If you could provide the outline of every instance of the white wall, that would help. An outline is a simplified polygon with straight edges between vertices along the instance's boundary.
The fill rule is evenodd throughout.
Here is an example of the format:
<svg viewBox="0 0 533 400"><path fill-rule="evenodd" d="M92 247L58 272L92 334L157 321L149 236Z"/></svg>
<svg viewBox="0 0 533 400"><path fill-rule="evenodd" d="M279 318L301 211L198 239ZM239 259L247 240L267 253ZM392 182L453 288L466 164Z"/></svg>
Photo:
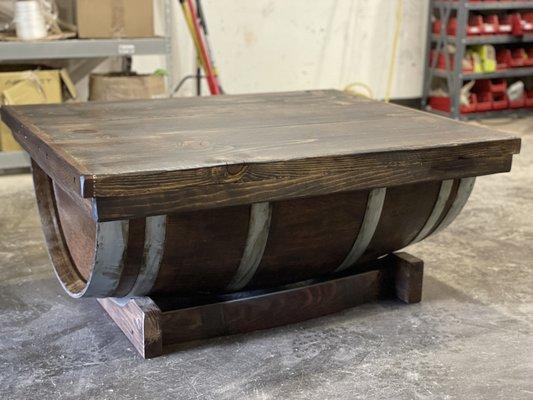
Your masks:
<svg viewBox="0 0 533 400"><path fill-rule="evenodd" d="M399 0L203 0L204 7L216 60L223 86L227 93L239 93L328 88L342 89L354 82L364 83L370 87L375 98L385 97L396 19L396 8ZM403 0L402 22L395 65L395 77L392 89L392 98L405 98L421 96L423 65L428 0ZM173 20L176 27L173 40L176 80L194 71L195 60L193 48L179 6L175 0ZM162 65L163 59L159 57L137 57L134 65L136 69L148 72ZM179 92L183 95L193 94L193 82ZM163 18L161 5L157 13L157 25L161 30Z"/></svg>

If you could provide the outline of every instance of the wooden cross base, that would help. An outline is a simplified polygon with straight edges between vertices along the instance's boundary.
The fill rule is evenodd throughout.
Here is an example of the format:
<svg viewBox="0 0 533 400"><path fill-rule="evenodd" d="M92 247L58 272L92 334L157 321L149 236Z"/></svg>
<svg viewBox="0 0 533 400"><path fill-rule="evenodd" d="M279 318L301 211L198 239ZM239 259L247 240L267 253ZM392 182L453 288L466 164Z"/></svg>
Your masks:
<svg viewBox="0 0 533 400"><path fill-rule="evenodd" d="M415 303L421 300L423 273L423 261L407 253L395 253L368 264L362 272L336 277L326 280L315 280L271 290L242 292L218 296L209 296L183 299L142 297L121 299L107 298L97 300L144 358L152 358L163 354L164 348L178 343L269 328L302 321L332 313L361 304L385 298L396 297L406 303Z"/></svg>

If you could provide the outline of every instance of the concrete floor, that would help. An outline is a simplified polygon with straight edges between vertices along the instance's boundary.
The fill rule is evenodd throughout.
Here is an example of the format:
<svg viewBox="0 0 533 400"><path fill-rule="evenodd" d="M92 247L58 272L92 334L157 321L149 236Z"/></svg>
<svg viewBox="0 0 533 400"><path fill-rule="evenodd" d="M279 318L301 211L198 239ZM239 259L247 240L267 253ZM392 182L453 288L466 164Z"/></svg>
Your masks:
<svg viewBox="0 0 533 400"><path fill-rule="evenodd" d="M53 274L44 246L33 196L31 180L27 174L0 178L0 399L359 399L533 399L533 122L532 118L508 123L490 122L494 126L519 133L523 138L522 154L516 158L512 173L480 178L470 201L457 221L448 230L408 250L426 261L423 303L410 306L391 301L361 306L338 314L296 325L244 335L209 340L154 360L143 361L94 300L72 300L63 293Z"/></svg>

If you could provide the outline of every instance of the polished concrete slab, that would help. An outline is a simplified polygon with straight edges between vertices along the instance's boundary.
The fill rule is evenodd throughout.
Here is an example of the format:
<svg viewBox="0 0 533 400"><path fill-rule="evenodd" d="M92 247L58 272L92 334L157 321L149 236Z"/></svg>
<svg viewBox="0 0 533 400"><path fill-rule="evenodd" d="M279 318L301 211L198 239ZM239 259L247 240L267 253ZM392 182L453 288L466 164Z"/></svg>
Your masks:
<svg viewBox="0 0 533 400"><path fill-rule="evenodd" d="M470 201L461 215L448 229L407 250L426 261L423 302L410 307L394 301L366 305L334 315L287 327L206 341L178 348L175 352L153 360L143 361L94 300L72 300L65 295L54 277L43 242L29 175L0 176L0 399L388 399L533 399L533 118L515 121L490 121L495 127L519 133L523 138L522 154L516 158L512 173L479 178Z"/></svg>

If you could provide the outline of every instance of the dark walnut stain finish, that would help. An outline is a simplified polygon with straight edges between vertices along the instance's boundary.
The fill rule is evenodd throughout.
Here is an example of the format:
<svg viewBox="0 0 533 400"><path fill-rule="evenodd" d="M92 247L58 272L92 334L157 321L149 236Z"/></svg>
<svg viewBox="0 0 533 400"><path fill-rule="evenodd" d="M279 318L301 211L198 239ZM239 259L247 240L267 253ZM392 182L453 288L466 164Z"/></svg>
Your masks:
<svg viewBox="0 0 533 400"><path fill-rule="evenodd" d="M405 247L413 240L428 219L436 201L440 187L440 182L429 182L431 183L415 184L389 188L386 195L380 220L366 253L361 261L367 260L371 260L382 255Z"/></svg>
<svg viewBox="0 0 533 400"><path fill-rule="evenodd" d="M304 286L283 287L270 291L258 291L232 296L209 297L192 299L179 299L175 297L155 298L144 297L127 300L99 299L100 304L133 344L143 358L156 357L172 350L177 344L224 335L237 334L299 322L341 311L347 308L385 298L395 297L408 304L421 301L423 269L423 261L407 253L397 253L376 261L366 266L366 272L318 281L313 281Z"/></svg>
<svg viewBox="0 0 533 400"><path fill-rule="evenodd" d="M250 287L264 287L275 286L281 282L290 282L305 280L332 272L339 266L351 248L358 233L364 213L368 196L367 192L362 191L321 196L312 198L291 200L274 203L268 241L261 261Z"/></svg>
<svg viewBox="0 0 533 400"><path fill-rule="evenodd" d="M96 224L89 213L83 208L79 207L79 204L60 187L54 183L53 190L58 217L63 235L65 239L65 244L69 251L71 257L79 272L86 281L89 277L93 267L96 245L95 241L96 237Z"/></svg>
<svg viewBox="0 0 533 400"><path fill-rule="evenodd" d="M35 192L44 235L47 245L48 251L56 272L64 289L69 293L82 291L86 284L86 280L83 276L79 268L83 269L82 264L78 267L73 260L62 229L53 188L54 186L52 180L38 165L35 161L32 161L32 169ZM88 246L85 250L89 251L91 250Z"/></svg>
<svg viewBox="0 0 533 400"><path fill-rule="evenodd" d="M466 178L510 170L513 154L518 153L521 140L492 131L392 105L353 97L338 90L125 102L1 107L2 119L12 128L17 139L32 156L37 197L50 253L62 285L75 297L214 294L273 287L332 275L354 250L358 256L345 266L360 271L364 263L408 246L422 231L432 232L461 199L459 188ZM444 179L454 182L438 216L434 212ZM368 210L371 196L386 189L382 208ZM367 214L377 214L370 234L362 229ZM434 226L425 225L433 214L436 219Z"/></svg>
<svg viewBox="0 0 533 400"><path fill-rule="evenodd" d="M244 206L169 215L167 219L167 224L164 253L158 277L155 283L154 292L175 292L186 293L223 291L235 273L243 253L248 230L249 214L250 207Z"/></svg>
<svg viewBox="0 0 533 400"><path fill-rule="evenodd" d="M156 357L162 354L163 346L162 339L161 318L161 311L157 305L149 298L136 298L129 300L122 301L117 301L111 298L98 299L99 303L123 332L143 358L147 359Z"/></svg>
<svg viewBox="0 0 533 400"><path fill-rule="evenodd" d="M271 217L265 249L255 272L243 288L256 289L273 287L328 275L337 269L349 252L358 236L366 211L369 194L367 190L271 203ZM202 293L222 293L228 291L228 285L236 274L245 249L250 223L251 206L239 206L166 215L163 249L156 280L149 293L187 295ZM364 263L407 246L420 231L428 219L436 202L441 182L430 182L388 188L376 228L367 250L352 269L358 271ZM95 223L82 208L72 207L73 201L59 188L55 195L59 218L57 223L65 239L65 247L72 257L71 267L87 281L95 263ZM127 295L137 279L145 256L146 236L146 220L142 218L130 219L124 261L113 296L118 297ZM439 220L444 216L456 197L458 181L453 184L452 193Z"/></svg>
<svg viewBox="0 0 533 400"><path fill-rule="evenodd" d="M128 209L122 217L149 215L143 204L155 202L160 213L185 210L181 204L175 209L172 204L190 196L194 198L192 209L207 208L319 195L335 192L502 172L509 169L511 155L519 151L519 140L502 134L393 105L353 97L338 91L301 92L255 95L223 96L219 98L177 99L107 103L2 107L2 118L12 128L17 139L55 181L84 197L102 199L128 202ZM97 201L96 215L101 214L112 220L118 213L106 211L107 201ZM205 191L205 202L197 194Z"/></svg>
<svg viewBox="0 0 533 400"><path fill-rule="evenodd" d="M116 297L127 296L134 285L136 281L142 265L144 254L145 232L146 224L144 218L137 218L129 221L129 227L127 239L127 249L124 258L124 264L116 290Z"/></svg>
<svg viewBox="0 0 533 400"><path fill-rule="evenodd" d="M421 301L423 263L409 255L392 253L447 225L457 216L467 200L477 176L510 171L513 155L519 152L520 140L501 133L388 104L353 97L338 91L301 92L124 102L1 107L1 117L31 156L36 196L49 252L60 282L72 297L96 297L144 358L160 355L164 346L186 341L273 327L316 317L393 294L407 303Z"/></svg>

